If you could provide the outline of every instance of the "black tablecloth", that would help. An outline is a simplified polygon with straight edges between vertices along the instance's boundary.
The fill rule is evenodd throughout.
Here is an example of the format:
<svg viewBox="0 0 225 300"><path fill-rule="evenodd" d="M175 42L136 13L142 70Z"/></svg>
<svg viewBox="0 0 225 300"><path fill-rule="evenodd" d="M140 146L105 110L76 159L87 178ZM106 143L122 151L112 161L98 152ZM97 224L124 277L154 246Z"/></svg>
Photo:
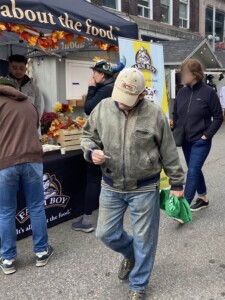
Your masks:
<svg viewBox="0 0 225 300"><path fill-rule="evenodd" d="M77 150L68 152L64 156L59 153L49 153L44 155L44 176L43 178L45 194L45 205L48 227L54 226L60 223L83 214L86 178L86 165L82 151ZM18 196L18 211L16 219L17 227L17 236L19 240L31 234L31 228L29 214L27 210L21 186ZM91 206L96 210L98 207L98 202Z"/></svg>

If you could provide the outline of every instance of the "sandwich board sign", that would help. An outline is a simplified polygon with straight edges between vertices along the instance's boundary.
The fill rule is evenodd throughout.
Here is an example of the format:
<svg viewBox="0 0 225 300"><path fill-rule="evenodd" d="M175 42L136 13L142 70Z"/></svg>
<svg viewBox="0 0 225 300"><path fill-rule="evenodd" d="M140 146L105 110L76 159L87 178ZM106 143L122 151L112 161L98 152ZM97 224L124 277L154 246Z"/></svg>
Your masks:
<svg viewBox="0 0 225 300"><path fill-rule="evenodd" d="M131 67L136 68L142 72L145 77L146 81L146 90L148 93L146 97L148 100L153 102L157 104L161 107L168 119L169 117L169 109L165 76L164 61L163 46L155 43L146 42L137 40L133 40L125 38L119 38L119 44L120 58L126 58L126 67ZM160 184L160 188L163 189L170 187L169 186L168 178L163 170L161 174Z"/></svg>

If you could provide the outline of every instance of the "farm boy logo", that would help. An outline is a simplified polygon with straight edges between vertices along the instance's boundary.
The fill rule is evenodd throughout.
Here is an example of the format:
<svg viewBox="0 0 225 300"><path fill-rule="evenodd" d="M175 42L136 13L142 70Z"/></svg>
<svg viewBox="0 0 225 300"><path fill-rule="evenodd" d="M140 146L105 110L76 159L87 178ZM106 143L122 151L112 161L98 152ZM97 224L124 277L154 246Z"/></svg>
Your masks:
<svg viewBox="0 0 225 300"><path fill-rule="evenodd" d="M47 173L43 176L44 197L44 203L45 209L51 208L54 207L61 207L66 208L70 200L70 196L63 195L62 190L61 183L57 180L55 175L51 175ZM24 208L23 210L18 213L16 217L17 221L21 224L23 224L30 218L28 209Z"/></svg>
<svg viewBox="0 0 225 300"><path fill-rule="evenodd" d="M136 54L135 61L136 59L136 64L131 67L136 68L140 70L148 70L154 74L158 73L157 72L157 69L153 66L152 65L151 58L147 50L143 47L141 47L139 51Z"/></svg>

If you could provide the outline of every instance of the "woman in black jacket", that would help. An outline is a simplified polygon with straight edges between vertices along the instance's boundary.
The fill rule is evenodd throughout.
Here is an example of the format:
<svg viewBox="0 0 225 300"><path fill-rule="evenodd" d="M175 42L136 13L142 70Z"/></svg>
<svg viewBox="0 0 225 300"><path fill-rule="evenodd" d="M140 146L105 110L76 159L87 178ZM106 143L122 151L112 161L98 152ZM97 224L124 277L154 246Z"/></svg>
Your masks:
<svg viewBox="0 0 225 300"><path fill-rule="evenodd" d="M189 59L183 63L181 69L182 77L182 81L186 86L181 89L180 90L175 101L173 117L174 115L174 136L177 146L182 146L183 151L188 168L187 179L185 189L185 196L188 202L191 203L197 191L198 197L195 204L191 206L192 211L196 211L208 207L209 203L207 196L207 189L203 173L202 172L202 168L211 148L212 139L222 124L223 120L222 111L218 96L214 90L203 82L204 74L203 68L200 62L194 59Z"/></svg>
<svg viewBox="0 0 225 300"><path fill-rule="evenodd" d="M92 67L93 71L93 75L89 81L89 85L84 110L87 115L90 115L93 109L104 99L111 97L114 84L115 80L113 76L124 68L124 64L119 62L116 67L112 67L108 61L104 60L100 60ZM94 231L92 216L92 212L94 207L96 207L99 201L99 197L101 188L101 180L102 176L101 167L90 163L86 163L87 169L87 180L85 197L85 201L84 214L80 220L72 224L72 227L74 230L86 232L86 233Z"/></svg>

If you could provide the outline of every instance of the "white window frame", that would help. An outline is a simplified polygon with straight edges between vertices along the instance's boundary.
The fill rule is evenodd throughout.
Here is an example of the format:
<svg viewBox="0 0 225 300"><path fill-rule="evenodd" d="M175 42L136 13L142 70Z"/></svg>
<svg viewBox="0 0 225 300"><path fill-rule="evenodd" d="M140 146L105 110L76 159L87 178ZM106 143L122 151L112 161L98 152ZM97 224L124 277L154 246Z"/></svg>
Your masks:
<svg viewBox="0 0 225 300"><path fill-rule="evenodd" d="M187 5L187 22L187 27L184 27L179 25L180 28L189 29L190 29L190 0L184 1L186 0L179 0L179 4L182 3ZM180 15L179 17L179 23L180 21ZM182 20L186 20L186 19L182 19Z"/></svg>
<svg viewBox="0 0 225 300"><path fill-rule="evenodd" d="M169 16L170 22L169 23L163 22L160 23L171 25L173 25L173 0L170 0L170 7ZM160 4L161 6L161 3Z"/></svg>
<svg viewBox="0 0 225 300"><path fill-rule="evenodd" d="M122 7L121 0L116 0L117 3L116 4L117 8L116 9L106 6L102 6L108 9L111 9L117 11L121 11Z"/></svg>
<svg viewBox="0 0 225 300"><path fill-rule="evenodd" d="M171 6L170 13L170 25L173 25L173 0L170 0L170 8Z"/></svg>
<svg viewBox="0 0 225 300"><path fill-rule="evenodd" d="M145 0L143 1L150 2L149 11L150 9L150 16L151 17L147 18L142 15L137 15L139 16L147 19L151 19L152 21L153 17L153 0ZM138 7L148 8L147 7L140 4L138 4Z"/></svg>

